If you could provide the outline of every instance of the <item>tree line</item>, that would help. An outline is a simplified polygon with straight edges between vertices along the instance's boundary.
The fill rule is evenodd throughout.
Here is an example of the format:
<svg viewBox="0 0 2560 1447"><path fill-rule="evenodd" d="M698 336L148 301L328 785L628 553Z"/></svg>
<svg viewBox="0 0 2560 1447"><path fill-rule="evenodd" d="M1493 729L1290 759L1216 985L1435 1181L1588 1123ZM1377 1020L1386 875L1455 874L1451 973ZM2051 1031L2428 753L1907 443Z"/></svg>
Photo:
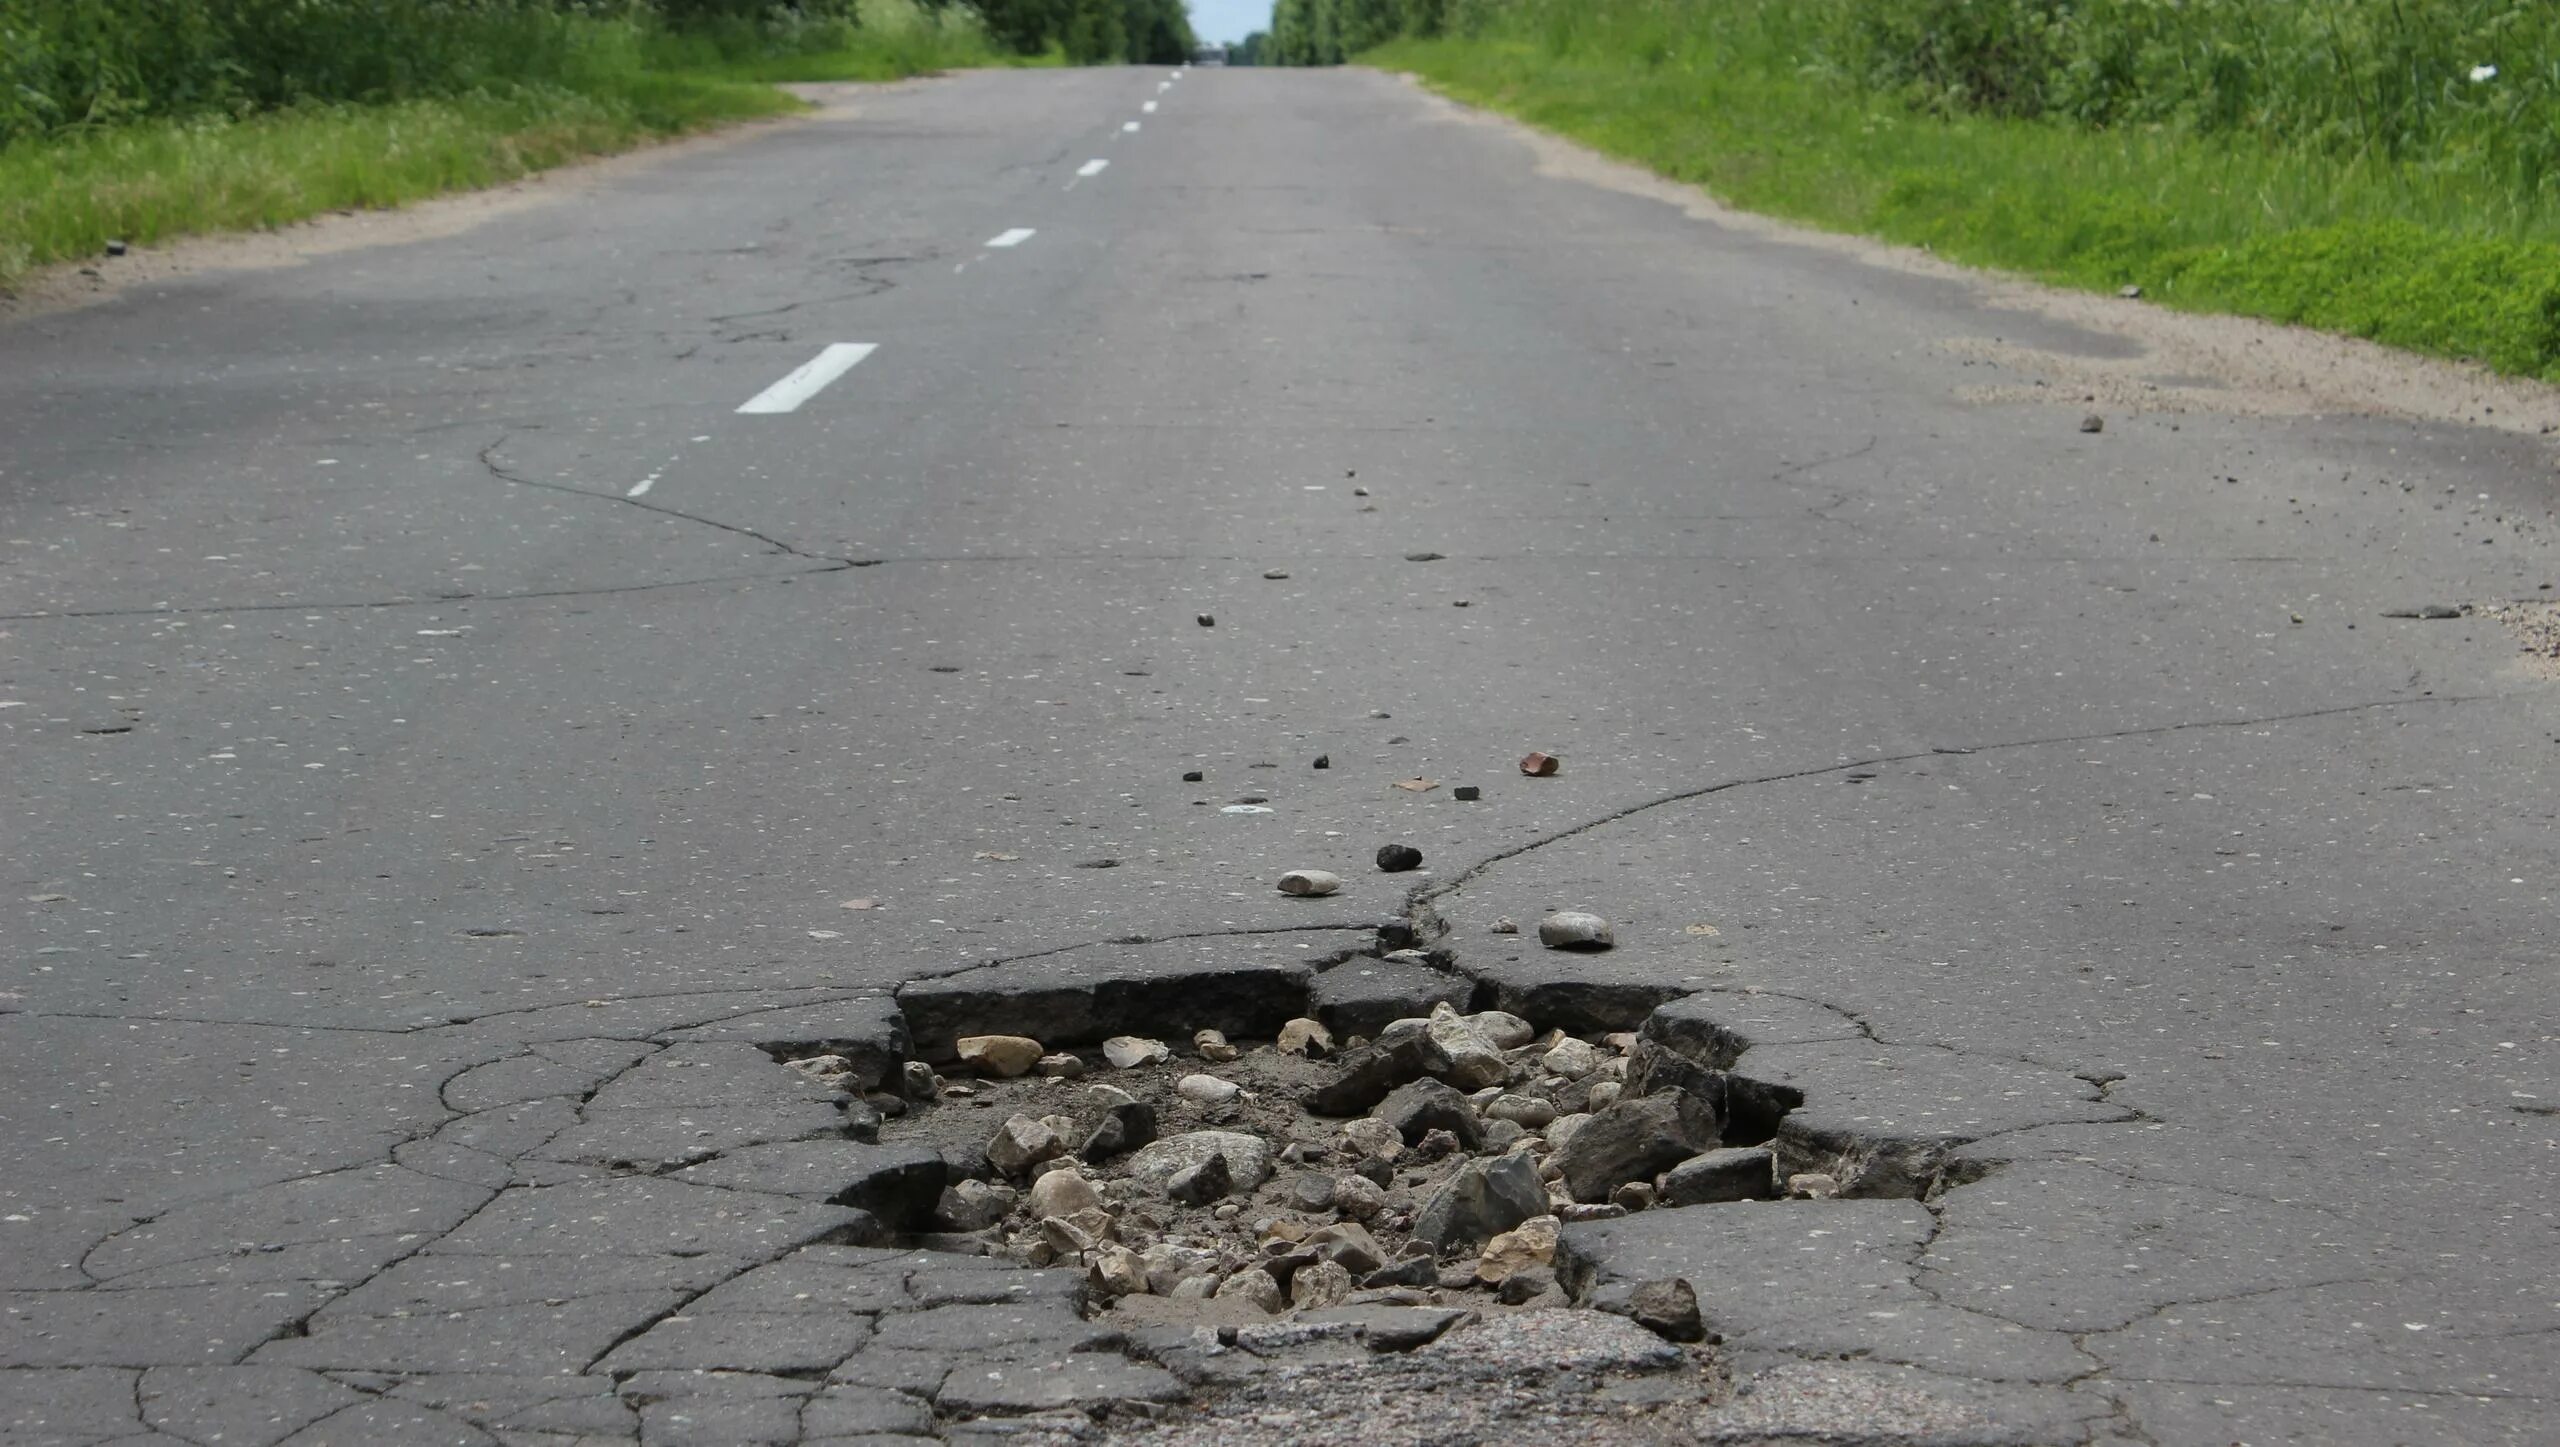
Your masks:
<svg viewBox="0 0 2560 1447"><path fill-rule="evenodd" d="M1441 34L1447 24L1452 0L1276 0L1271 30L1255 32L1229 51L1230 65L1318 66L1340 64L1352 55L1401 36L1429 37Z"/></svg>

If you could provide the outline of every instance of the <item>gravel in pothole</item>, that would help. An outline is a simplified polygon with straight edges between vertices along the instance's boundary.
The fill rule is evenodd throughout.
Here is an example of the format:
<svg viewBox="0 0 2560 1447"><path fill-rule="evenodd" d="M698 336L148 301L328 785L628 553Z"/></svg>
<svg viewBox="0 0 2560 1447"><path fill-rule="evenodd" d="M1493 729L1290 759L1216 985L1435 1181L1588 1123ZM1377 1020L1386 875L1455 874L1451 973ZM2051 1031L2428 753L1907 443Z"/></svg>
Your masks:
<svg viewBox="0 0 2560 1447"><path fill-rule="evenodd" d="M1554 1264L1561 1225L1649 1208L1779 1195L1771 1152L1754 1145L1726 1147L1711 1072L1631 1033L1581 1039L1498 1011L1462 1015L1444 1004L1429 1017L1395 1021L1374 1040L1335 1040L1314 1020L1292 1020L1273 1041L1230 1042L1210 1031L1179 1043L1120 1036L1091 1051L1051 1051L1026 1036L968 1037L949 1077L910 1061L903 1072L904 1111L882 1125L882 1141L934 1147L950 1167L931 1247L995 1252L1031 1265L1085 1269L1097 1307L1130 1325L1241 1325L1289 1313L1386 1305L1470 1310L1564 1306ZM1613 1309L1668 1337L1695 1339L1697 1308L1684 1283Z"/></svg>

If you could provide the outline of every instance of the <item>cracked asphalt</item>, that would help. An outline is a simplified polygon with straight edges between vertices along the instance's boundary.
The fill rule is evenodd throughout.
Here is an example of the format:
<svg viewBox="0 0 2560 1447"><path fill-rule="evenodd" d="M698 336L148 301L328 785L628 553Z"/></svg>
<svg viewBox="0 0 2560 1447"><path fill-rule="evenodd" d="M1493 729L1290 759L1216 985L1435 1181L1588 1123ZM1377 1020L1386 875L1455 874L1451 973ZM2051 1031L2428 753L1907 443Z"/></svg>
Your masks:
<svg viewBox="0 0 2560 1447"><path fill-rule="evenodd" d="M1128 135L1161 71L981 73L862 91L818 117L622 169L452 235L156 284L0 336L0 721L8 868L0 1023L0 1439L10 1443L808 1441L970 1431L966 1418L1179 1395L1145 1352L1107 1353L1056 1275L842 1244L850 1209L685 1168L834 1135L837 1104L758 1047L833 1041L885 1063L906 1047L900 985L1134 979L1159 1003L1220 969L1309 977L1409 918L1509 1009L1691 1030L1763 1089L1800 1095L1788 1139L1909 1169L1901 1196L1691 1208L1571 1228L1583 1275L1688 1275L1743 1393L1683 1427L1705 1441L2526 1443L2551 1441L2560 1323L2553 697L2486 619L2385 620L2416 605L2550 596L2553 449L2505 430L2374 416L2099 409L2059 384L2035 402L2036 357L2139 359L2137 344L1935 279L1559 173L1518 137L1370 72L1192 72ZM1568 960L1489 926L1568 906L1607 914L1621 947ZM734 409L832 343L879 350L787 415ZM1289 867L1337 869L1342 895L1279 896ZM1367 867L1391 839L1424 851L1419 877Z"/></svg>

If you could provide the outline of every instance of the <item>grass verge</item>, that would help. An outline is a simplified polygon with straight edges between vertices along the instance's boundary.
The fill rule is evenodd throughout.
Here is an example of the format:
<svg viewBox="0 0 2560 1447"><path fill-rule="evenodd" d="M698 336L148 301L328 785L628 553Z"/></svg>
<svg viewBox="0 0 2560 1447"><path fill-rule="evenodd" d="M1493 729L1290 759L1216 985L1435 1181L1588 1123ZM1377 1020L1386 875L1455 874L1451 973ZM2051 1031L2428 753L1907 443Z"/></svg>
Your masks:
<svg viewBox="0 0 2560 1447"><path fill-rule="evenodd" d="M892 79L962 66L1005 63L975 27L943 22L900 0L871 0L863 24L775 45L771 36L651 33L599 22L577 64L563 80L382 104L315 104L247 115L156 119L64 130L0 145L0 293L39 266L98 256L111 239L144 245L190 234L275 227L334 210L394 207L429 196L498 184L562 164L728 123L794 112L804 105L771 82Z"/></svg>
<svg viewBox="0 0 2560 1447"><path fill-rule="evenodd" d="M2383 162L2298 146L2196 135L2165 126L2091 130L2061 122L1925 112L1802 65L1777 42L1727 41L1703 32L1675 49L1561 45L1515 35L1396 40L1362 57L1364 64L1412 72L1451 97L1498 110L1711 191L1734 205L1833 230L1863 233L2070 286L2110 290L2133 284L2164 304L2300 323L2438 355L2478 360L2500 371L2560 382L2560 197L2503 191L2458 166Z"/></svg>

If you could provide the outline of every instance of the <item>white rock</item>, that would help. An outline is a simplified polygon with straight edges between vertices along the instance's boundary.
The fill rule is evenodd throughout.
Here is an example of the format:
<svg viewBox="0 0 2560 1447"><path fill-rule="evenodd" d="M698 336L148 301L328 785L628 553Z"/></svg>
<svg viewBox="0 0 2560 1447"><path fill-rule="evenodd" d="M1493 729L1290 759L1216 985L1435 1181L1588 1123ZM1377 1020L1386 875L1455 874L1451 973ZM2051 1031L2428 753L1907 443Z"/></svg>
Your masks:
<svg viewBox="0 0 2560 1447"><path fill-rule="evenodd" d="M1512 1121L1529 1130L1537 1130L1550 1124L1556 1117L1556 1109L1550 1102L1530 1096L1504 1093L1484 1108L1484 1114L1491 1119Z"/></svg>
<svg viewBox="0 0 2560 1447"><path fill-rule="evenodd" d="M1468 1024L1499 1049L1507 1050L1526 1045L1536 1038L1536 1031L1527 1021L1507 1012L1488 1010L1464 1017Z"/></svg>
<svg viewBox="0 0 2560 1447"><path fill-rule="evenodd" d="M1398 1128L1389 1122L1372 1117L1362 1117L1344 1123L1339 1132L1353 1147L1362 1158L1377 1157L1391 1162L1401 1158L1406 1148Z"/></svg>
<svg viewBox="0 0 2560 1447"><path fill-rule="evenodd" d="M1039 1162L1064 1153L1066 1147L1050 1127L1025 1115L1014 1115L1001 1126L985 1149L990 1164L1008 1174L1020 1174Z"/></svg>
<svg viewBox="0 0 2560 1447"><path fill-rule="evenodd" d="M1345 1218L1362 1221L1370 1220L1384 1209L1386 1201L1384 1190L1368 1178L1355 1174L1345 1174L1336 1178L1332 1204L1334 1210Z"/></svg>
<svg viewBox="0 0 2560 1447"><path fill-rule="evenodd" d="M1231 1102L1243 1094L1242 1088L1232 1082L1208 1075L1195 1073L1183 1077L1177 1082L1176 1091L1185 1098L1206 1105L1216 1105Z"/></svg>
<svg viewBox="0 0 2560 1447"><path fill-rule="evenodd" d="M1331 1054L1334 1048L1332 1033L1318 1021L1301 1017L1285 1022L1277 1036L1276 1047L1281 1053L1311 1058L1322 1058Z"/></svg>
<svg viewBox="0 0 2560 1447"><path fill-rule="evenodd" d="M1569 1079L1580 1079L1598 1068L1603 1057L1598 1047L1579 1039L1567 1037L1550 1049L1541 1059L1542 1067L1553 1074Z"/></svg>
<svg viewBox="0 0 2560 1447"><path fill-rule="evenodd" d="M1250 1303L1266 1313L1277 1313L1284 1306L1284 1299L1277 1281L1267 1272L1257 1267L1238 1271L1217 1287L1215 1297L1221 1300L1238 1300Z"/></svg>
<svg viewBox="0 0 2560 1447"><path fill-rule="evenodd" d="M1532 1218L1513 1230L1493 1237L1481 1251L1477 1269L1477 1278L1484 1283L1498 1283L1514 1273L1529 1266L1552 1264L1560 1236L1560 1221L1554 1214Z"/></svg>
<svg viewBox="0 0 2560 1447"><path fill-rule="evenodd" d="M1031 1212L1036 1217L1062 1217L1103 1206L1102 1198L1093 1185L1074 1169L1053 1169L1041 1175L1029 1187L1027 1197Z"/></svg>
<svg viewBox="0 0 2560 1447"><path fill-rule="evenodd" d="M1286 872L1280 878L1276 887L1284 894L1305 897L1325 896L1336 893L1342 887L1342 881L1338 875L1323 870L1301 869Z"/></svg>
<svg viewBox="0 0 2560 1447"><path fill-rule="evenodd" d="M1174 1135L1149 1144L1129 1159L1128 1175L1158 1193L1175 1174L1203 1163L1213 1154L1225 1155L1236 1193L1248 1193L1262 1185L1271 1176L1271 1147L1262 1137L1231 1131L1203 1130Z"/></svg>
<svg viewBox="0 0 2560 1447"><path fill-rule="evenodd" d="M1435 1006L1426 1028L1431 1039L1450 1062L1439 1074L1442 1080L1464 1092L1501 1084L1509 1079L1510 1066L1500 1050L1445 1002Z"/></svg>
<svg viewBox="0 0 2560 1447"><path fill-rule="evenodd" d="M1090 1278L1095 1288L1110 1296L1145 1294L1150 1288L1150 1279L1146 1266L1139 1254L1124 1246L1112 1245L1100 1249L1090 1269Z"/></svg>
<svg viewBox="0 0 2560 1447"><path fill-rule="evenodd" d="M1003 1078L1013 1078L1024 1074L1041 1059L1044 1051L1040 1043L1027 1037L1004 1035L985 1035L960 1038L955 1045L960 1063L982 1074Z"/></svg>
<svg viewBox="0 0 2560 1447"><path fill-rule="evenodd" d="M1121 1106L1133 1104L1136 1098L1128 1092L1108 1084L1097 1083L1085 1087L1083 1094L1087 1100L1097 1107L1105 1111Z"/></svg>
<svg viewBox="0 0 2560 1447"><path fill-rule="evenodd" d="M1349 1296L1354 1287L1353 1279L1346 1267L1331 1261L1320 1261L1299 1269L1293 1274L1290 1295L1292 1305L1303 1310L1339 1305Z"/></svg>
<svg viewBox="0 0 2560 1447"><path fill-rule="evenodd" d="M1214 1286L1218 1258L1215 1252L1170 1241L1162 1241L1150 1246L1140 1253L1148 1289L1156 1294L1170 1296L1186 1281L1204 1277Z"/></svg>
<svg viewBox="0 0 2560 1447"><path fill-rule="evenodd" d="M1171 1049L1162 1042L1148 1038L1123 1035L1110 1038L1103 1043L1104 1055L1111 1065L1120 1069L1130 1069L1163 1063L1171 1058Z"/></svg>
<svg viewBox="0 0 2560 1447"><path fill-rule="evenodd" d="M1614 946L1614 934L1608 921L1598 915L1579 911L1561 911L1549 915L1538 924L1538 935L1541 943L1551 949L1604 950Z"/></svg>
<svg viewBox="0 0 2560 1447"><path fill-rule="evenodd" d="M1236 1060L1240 1053L1236 1047L1229 1043L1223 1033L1213 1029L1204 1029L1196 1032L1193 1041L1195 1054L1201 1059L1215 1063L1227 1063Z"/></svg>
<svg viewBox="0 0 2560 1447"><path fill-rule="evenodd" d="M1623 1085L1620 1081L1604 1079L1593 1084L1588 1093L1588 1109L1595 1113L1617 1103L1623 1093Z"/></svg>

